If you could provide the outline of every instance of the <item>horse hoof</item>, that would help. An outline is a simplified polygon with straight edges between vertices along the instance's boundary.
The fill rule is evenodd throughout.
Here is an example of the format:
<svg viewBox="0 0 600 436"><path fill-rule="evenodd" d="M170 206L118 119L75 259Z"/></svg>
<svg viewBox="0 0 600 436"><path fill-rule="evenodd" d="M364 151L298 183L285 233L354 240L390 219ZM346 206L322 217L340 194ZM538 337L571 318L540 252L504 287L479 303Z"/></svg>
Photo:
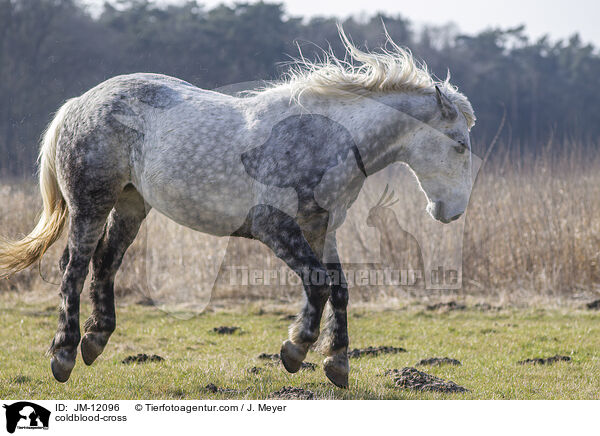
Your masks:
<svg viewBox="0 0 600 436"><path fill-rule="evenodd" d="M291 373L296 373L300 368L303 361L306 356L307 351L307 347L300 346L295 344L289 340L283 342L280 353L281 360L285 369Z"/></svg>
<svg viewBox="0 0 600 436"><path fill-rule="evenodd" d="M97 339L97 334L91 333L86 333L83 337L81 341L81 352L82 358L85 364L89 366L94 362L99 355L103 352L104 346L100 345Z"/></svg>
<svg viewBox="0 0 600 436"><path fill-rule="evenodd" d="M60 352L52 357L51 362L51 367L52 373L54 377L58 382L65 383L69 378L73 368L75 364L75 359L69 359L64 356L65 353Z"/></svg>
<svg viewBox="0 0 600 436"><path fill-rule="evenodd" d="M346 353L335 355L326 358L323 363L326 376L335 386L342 388L348 388L349 382L349 368L348 359Z"/></svg>

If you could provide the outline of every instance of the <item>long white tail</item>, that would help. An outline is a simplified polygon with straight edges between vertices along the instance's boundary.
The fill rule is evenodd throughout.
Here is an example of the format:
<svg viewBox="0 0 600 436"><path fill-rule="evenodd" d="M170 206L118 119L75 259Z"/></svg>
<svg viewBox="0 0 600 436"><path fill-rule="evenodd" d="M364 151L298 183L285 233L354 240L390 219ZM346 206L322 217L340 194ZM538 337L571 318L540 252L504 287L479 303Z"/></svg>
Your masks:
<svg viewBox="0 0 600 436"><path fill-rule="evenodd" d="M56 155L56 148L59 137L60 129L64 122L65 116L75 99L70 99L59 110L45 132L43 138L39 158L39 167L40 189L43 201L43 210L37 224L30 234L20 240L13 241L2 238L0 242L0 278L5 278L28 267L40 259L51 245L60 237L68 217L68 209L57 182L55 159Z"/></svg>

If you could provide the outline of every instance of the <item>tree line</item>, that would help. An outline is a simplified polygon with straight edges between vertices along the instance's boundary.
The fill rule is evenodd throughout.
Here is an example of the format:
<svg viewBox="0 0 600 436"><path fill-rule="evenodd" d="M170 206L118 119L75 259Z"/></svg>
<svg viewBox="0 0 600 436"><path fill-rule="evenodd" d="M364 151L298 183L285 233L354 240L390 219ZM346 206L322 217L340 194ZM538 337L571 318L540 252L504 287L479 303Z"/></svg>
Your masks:
<svg viewBox="0 0 600 436"><path fill-rule="evenodd" d="M507 29L490 29L474 35L464 35L454 25L417 27L401 16L389 16L381 13L366 17L344 19L323 17L305 19L288 15L281 4L264 2L231 6L222 5L209 9L194 1L162 8L147 0L118 0L104 5L99 13L92 13L76 0L0 0L0 175L31 175L35 163L39 137L53 113L65 99L78 95L105 79L120 74L143 71L173 75L204 88L213 88L246 81L275 79L285 71L292 57L298 57L298 45L307 59L322 57L324 49L331 48L340 58L345 55L337 34L336 22L340 21L357 46L375 49L385 43L382 21L394 41L411 49L417 58L425 60L434 74L443 79L450 69L453 82L471 99L479 120L473 133L475 143L484 144L493 137L505 112L506 122L502 134L507 142L530 148L539 147L553 137L560 144L566 139L594 144L600 132L600 56L597 49L575 35L566 40L552 41L548 36L531 41L523 26Z"/></svg>

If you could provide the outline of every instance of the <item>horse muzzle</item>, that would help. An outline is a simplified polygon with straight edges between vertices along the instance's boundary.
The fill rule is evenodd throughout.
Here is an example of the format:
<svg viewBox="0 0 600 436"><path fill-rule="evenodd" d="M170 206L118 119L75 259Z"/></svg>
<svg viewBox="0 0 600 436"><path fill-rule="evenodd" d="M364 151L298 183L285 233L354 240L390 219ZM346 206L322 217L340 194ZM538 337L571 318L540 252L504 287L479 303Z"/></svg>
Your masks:
<svg viewBox="0 0 600 436"><path fill-rule="evenodd" d="M462 216L462 212L454 215L448 218L446 214L447 212L447 207L443 201L434 201L436 202L431 202L429 206L428 205L429 212L433 218L445 224L447 224L458 219Z"/></svg>

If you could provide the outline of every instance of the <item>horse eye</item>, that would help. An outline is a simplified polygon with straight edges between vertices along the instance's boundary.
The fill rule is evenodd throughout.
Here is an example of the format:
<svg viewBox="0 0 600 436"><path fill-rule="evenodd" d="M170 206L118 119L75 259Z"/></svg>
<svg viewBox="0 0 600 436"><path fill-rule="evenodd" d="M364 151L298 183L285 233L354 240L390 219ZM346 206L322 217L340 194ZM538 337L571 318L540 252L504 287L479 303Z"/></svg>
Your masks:
<svg viewBox="0 0 600 436"><path fill-rule="evenodd" d="M458 145L454 146L454 148L457 152L461 154L464 153L467 147L464 141L461 140L457 141Z"/></svg>

